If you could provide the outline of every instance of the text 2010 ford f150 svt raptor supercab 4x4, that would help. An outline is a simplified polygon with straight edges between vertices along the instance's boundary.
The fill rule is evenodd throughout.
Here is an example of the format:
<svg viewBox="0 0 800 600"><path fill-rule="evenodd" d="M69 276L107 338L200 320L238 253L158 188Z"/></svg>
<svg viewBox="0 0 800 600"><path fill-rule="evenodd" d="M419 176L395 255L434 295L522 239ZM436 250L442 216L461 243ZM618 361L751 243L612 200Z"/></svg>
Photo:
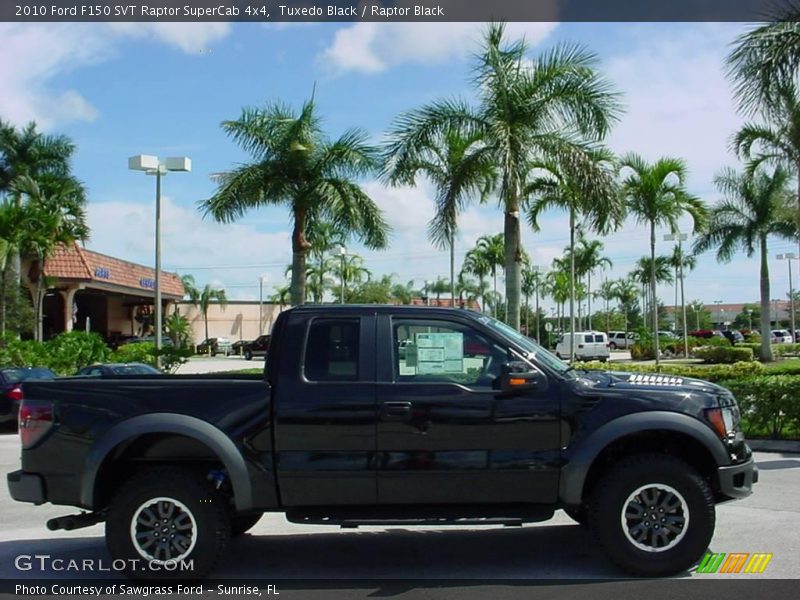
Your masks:
<svg viewBox="0 0 800 600"><path fill-rule="evenodd" d="M759 473L740 430L738 407L729 391L704 381L666 376L575 370L527 338L494 319L465 310L385 306L302 306L281 313L275 325L263 376L145 376L24 383L20 415L23 468L8 475L9 492L17 501L75 506L90 511L49 521L48 527L69 529L105 521L107 543L113 557L161 562L193 560L195 577L210 573L230 537L248 530L264 512L283 512L291 522L356 526L360 524L516 524L546 520L559 508L591 527L610 558L628 572L643 575L665 575L689 568L706 550L714 532L716 503L749 495Z"/></svg>

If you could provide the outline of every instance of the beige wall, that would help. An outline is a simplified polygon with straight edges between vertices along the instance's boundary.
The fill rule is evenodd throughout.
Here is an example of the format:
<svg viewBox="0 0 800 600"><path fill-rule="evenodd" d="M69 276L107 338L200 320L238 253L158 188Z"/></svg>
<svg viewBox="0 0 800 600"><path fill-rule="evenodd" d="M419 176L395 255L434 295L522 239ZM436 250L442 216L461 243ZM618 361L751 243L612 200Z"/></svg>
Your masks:
<svg viewBox="0 0 800 600"><path fill-rule="evenodd" d="M240 303L236 302L221 306L215 303L208 308L208 327L209 337L225 337L234 342L240 340L252 340L262 333L270 333L274 322L281 310L280 305L263 303L263 313L261 331L259 327L259 302L248 302ZM194 342L199 343L205 339L204 320L199 308L187 303L183 302L178 304L180 313L188 318L192 325Z"/></svg>
<svg viewBox="0 0 800 600"><path fill-rule="evenodd" d="M132 329L131 306L124 306L122 298L110 296L108 299L108 326L107 328L109 332L119 332L124 335L135 333L135 329ZM138 323L133 323L138 327Z"/></svg>

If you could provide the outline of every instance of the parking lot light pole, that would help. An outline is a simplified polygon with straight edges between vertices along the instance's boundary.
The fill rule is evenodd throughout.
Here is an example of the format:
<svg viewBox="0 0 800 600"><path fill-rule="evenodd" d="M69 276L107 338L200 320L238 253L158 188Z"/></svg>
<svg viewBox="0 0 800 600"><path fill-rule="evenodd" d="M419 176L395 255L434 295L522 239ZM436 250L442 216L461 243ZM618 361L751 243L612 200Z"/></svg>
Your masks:
<svg viewBox="0 0 800 600"><path fill-rule="evenodd" d="M717 323L720 323L721 319L721 310L720 305L721 305L723 301L721 300L716 300L712 302L717 306L717 311L716 309L717 315Z"/></svg>
<svg viewBox="0 0 800 600"><path fill-rule="evenodd" d="M157 368L161 367L162 330L163 324L161 288L161 232L160 228L161 212L161 178L169 172L191 172L191 160L186 157L169 157L162 160L155 156L149 155L138 155L128 158L128 168L132 170L143 171L148 175L156 176L156 203L155 226L155 276L154 280L155 342Z"/></svg>
<svg viewBox="0 0 800 600"><path fill-rule="evenodd" d="M751 309L747 309L748 317L749 329L752 334L752 316L753 310Z"/></svg>
<svg viewBox="0 0 800 600"><path fill-rule="evenodd" d="M797 259L797 255L794 253L786 253L784 254L778 254L776 258L779 260L786 260L789 268L789 291L791 322L791 331L793 344L797 340L796 336L795 321L795 313L792 278L792 260Z"/></svg>

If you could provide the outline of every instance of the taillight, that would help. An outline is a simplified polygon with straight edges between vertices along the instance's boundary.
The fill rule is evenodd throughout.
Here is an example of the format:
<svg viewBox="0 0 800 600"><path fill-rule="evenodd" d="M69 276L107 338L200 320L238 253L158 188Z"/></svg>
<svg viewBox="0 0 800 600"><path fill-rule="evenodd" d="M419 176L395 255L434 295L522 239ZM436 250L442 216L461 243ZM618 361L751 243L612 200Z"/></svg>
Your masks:
<svg viewBox="0 0 800 600"><path fill-rule="evenodd" d="M18 426L23 449L31 448L42 438L53 425L54 419L52 403L47 401L33 400L23 400L20 405L18 419Z"/></svg>
<svg viewBox="0 0 800 600"><path fill-rule="evenodd" d="M10 400L14 401L19 402L23 399L23 393L21 387L17 385L7 392L7 396Z"/></svg>

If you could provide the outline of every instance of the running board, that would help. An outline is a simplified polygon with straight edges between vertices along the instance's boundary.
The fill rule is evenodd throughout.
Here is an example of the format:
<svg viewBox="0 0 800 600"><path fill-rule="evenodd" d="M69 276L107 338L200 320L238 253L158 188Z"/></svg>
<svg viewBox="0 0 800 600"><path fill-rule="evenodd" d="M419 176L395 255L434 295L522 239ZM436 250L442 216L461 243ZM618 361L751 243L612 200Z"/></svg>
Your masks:
<svg viewBox="0 0 800 600"><path fill-rule="evenodd" d="M304 524L321 524L336 525L345 528L356 528L360 526L489 526L520 526L525 523L545 521L551 519L554 513L552 507L522 506L485 507L459 506L425 507L393 506L391 507L330 507L296 508L287 510L286 517L289 522Z"/></svg>

